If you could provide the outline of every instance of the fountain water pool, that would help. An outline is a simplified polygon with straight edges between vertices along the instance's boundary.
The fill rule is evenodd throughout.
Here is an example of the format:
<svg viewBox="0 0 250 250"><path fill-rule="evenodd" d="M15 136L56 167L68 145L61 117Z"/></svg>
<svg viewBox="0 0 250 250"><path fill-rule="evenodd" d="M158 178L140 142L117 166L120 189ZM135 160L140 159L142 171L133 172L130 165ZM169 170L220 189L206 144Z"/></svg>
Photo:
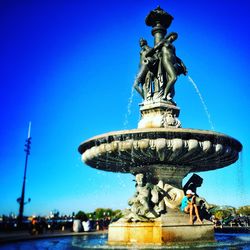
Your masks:
<svg viewBox="0 0 250 250"><path fill-rule="evenodd" d="M231 249L238 250L246 250L250 249L250 234L215 234L215 242L204 243L180 244L174 244L163 246L156 246L158 245L150 246L132 246L128 247L124 246L110 246L106 244L108 238L107 234L96 234L94 235L70 236L63 237L47 238L35 240L22 241L13 243L9 243L0 245L0 250L65 250L95 249L145 249L149 250L162 249L160 250L169 249L202 249L225 250Z"/></svg>

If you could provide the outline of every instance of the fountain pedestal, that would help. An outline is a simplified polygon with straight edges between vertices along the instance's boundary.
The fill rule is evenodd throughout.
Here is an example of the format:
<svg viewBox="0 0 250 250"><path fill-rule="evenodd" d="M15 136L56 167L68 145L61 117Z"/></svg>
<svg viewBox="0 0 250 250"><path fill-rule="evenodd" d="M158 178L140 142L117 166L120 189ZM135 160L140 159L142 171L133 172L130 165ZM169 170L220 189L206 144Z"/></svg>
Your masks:
<svg viewBox="0 0 250 250"><path fill-rule="evenodd" d="M214 230L213 223L207 221L203 224L198 224L198 222L192 225L188 224L189 220L189 215L180 212L176 210L173 210L155 220L151 222L130 222L120 221L113 223L109 226L108 240L108 244L113 245L131 245L135 244L140 245L146 245L150 244L159 245L163 245L178 242L185 242L214 241Z"/></svg>
<svg viewBox="0 0 250 250"><path fill-rule="evenodd" d="M161 128L174 127L178 128L182 126L178 118L180 112L180 108L173 104L169 103L165 101L144 101L144 102L140 104L141 119L138 125L138 128Z"/></svg>

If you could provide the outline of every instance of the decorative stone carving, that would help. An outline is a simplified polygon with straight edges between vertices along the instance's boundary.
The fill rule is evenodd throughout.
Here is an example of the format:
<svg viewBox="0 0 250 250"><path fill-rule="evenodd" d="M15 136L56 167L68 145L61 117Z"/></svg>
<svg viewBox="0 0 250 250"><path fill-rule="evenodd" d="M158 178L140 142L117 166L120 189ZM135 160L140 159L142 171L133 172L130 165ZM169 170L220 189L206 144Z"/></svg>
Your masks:
<svg viewBox="0 0 250 250"><path fill-rule="evenodd" d="M155 219L163 214L167 213L167 209L169 208L173 209L178 207L181 203L181 201L184 195L183 191L168 184L164 185L163 181L159 181L158 185L154 185L151 183L147 183L144 175L141 173L135 175L136 185L136 192L134 196L130 199L128 203L131 207L131 208L124 211L124 217L120 220L131 221L145 221Z"/></svg>
<svg viewBox="0 0 250 250"><path fill-rule="evenodd" d="M162 119L162 127L166 127L165 128L169 127L173 127L180 128L181 127L181 123L174 113L173 110L167 110L163 116Z"/></svg>

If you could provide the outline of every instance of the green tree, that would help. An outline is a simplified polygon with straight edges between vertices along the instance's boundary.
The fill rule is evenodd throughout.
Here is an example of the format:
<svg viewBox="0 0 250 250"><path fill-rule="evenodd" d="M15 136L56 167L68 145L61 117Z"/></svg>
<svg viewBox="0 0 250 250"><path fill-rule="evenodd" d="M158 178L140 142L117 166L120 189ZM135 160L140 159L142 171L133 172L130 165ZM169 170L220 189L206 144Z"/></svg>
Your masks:
<svg viewBox="0 0 250 250"><path fill-rule="evenodd" d="M100 219L104 217L103 215L104 213L104 209L102 208L97 208L97 210L96 208L94 212L95 218L96 219Z"/></svg>
<svg viewBox="0 0 250 250"><path fill-rule="evenodd" d="M216 218L221 220L222 219L228 218L232 214L230 210L216 210L214 214Z"/></svg>
<svg viewBox="0 0 250 250"><path fill-rule="evenodd" d="M109 208L97 208L92 214L91 212L91 217L94 219L103 219L107 217L110 217L112 219L117 219L121 218L122 214L122 211L118 209L119 210L113 210Z"/></svg>
<svg viewBox="0 0 250 250"><path fill-rule="evenodd" d="M75 216L75 219L78 219L82 221L87 221L88 219L87 215L85 214L86 213L80 210Z"/></svg>
<svg viewBox="0 0 250 250"><path fill-rule="evenodd" d="M249 217L250 213L250 206L249 205L247 206L243 206L238 208L237 213L238 214L244 215L248 215Z"/></svg>

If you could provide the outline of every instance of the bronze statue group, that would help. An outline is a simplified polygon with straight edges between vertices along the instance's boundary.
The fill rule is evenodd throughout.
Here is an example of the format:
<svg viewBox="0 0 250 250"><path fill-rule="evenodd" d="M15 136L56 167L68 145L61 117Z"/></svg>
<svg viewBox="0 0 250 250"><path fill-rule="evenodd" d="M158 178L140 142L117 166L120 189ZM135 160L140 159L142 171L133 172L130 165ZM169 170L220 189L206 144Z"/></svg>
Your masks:
<svg viewBox="0 0 250 250"><path fill-rule="evenodd" d="M180 58L176 56L176 52L173 43L177 38L179 34L172 32L169 34L152 48L150 47L145 39L141 38L139 42L141 48L140 55L140 68L133 85L134 87L142 97L146 101L158 101L162 100L174 104L173 99L175 93L174 86L178 76L181 74L187 75L187 71L186 67Z"/></svg>

